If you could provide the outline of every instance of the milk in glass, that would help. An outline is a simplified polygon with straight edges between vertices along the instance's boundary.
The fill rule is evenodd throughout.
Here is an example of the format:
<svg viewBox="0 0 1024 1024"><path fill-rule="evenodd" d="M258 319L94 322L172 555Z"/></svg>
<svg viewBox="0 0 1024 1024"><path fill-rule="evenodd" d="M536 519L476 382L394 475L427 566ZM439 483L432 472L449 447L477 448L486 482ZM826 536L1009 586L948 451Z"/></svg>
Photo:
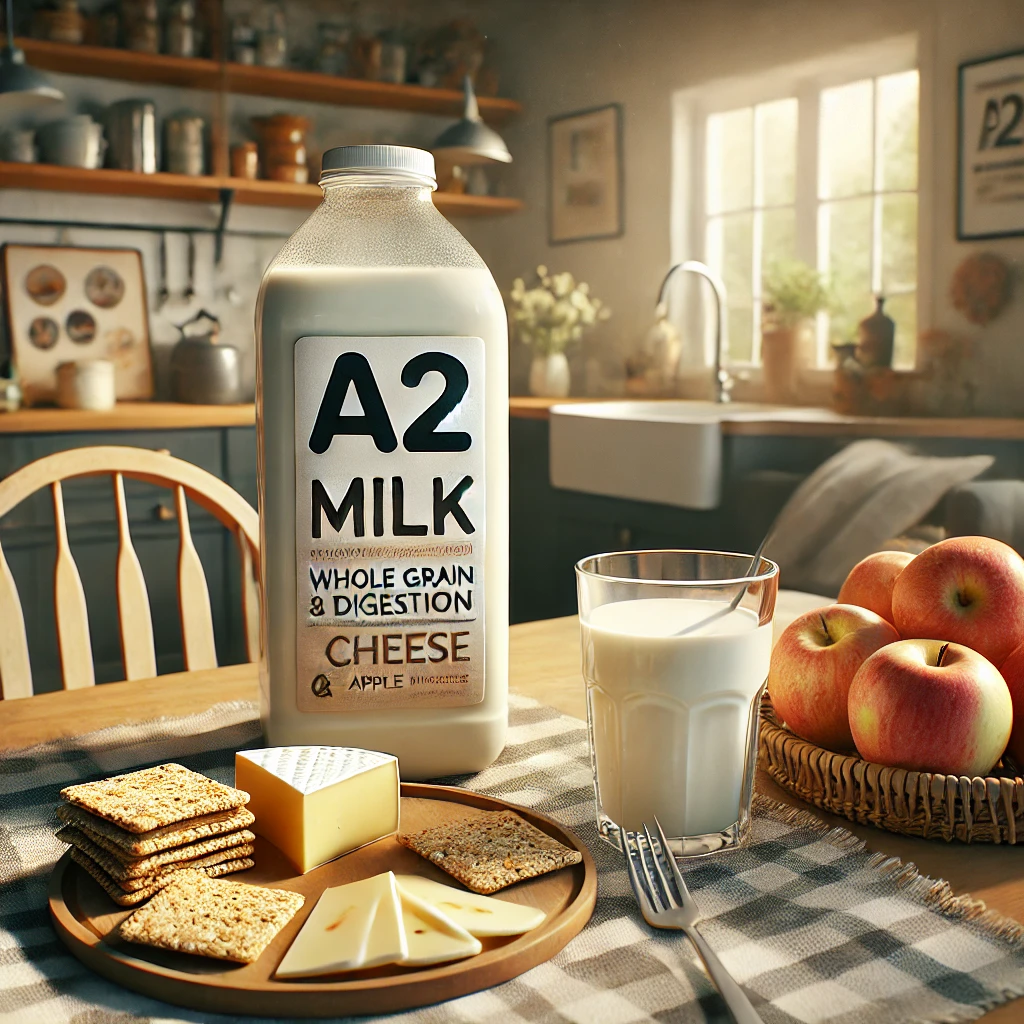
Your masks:
<svg viewBox="0 0 1024 1024"><path fill-rule="evenodd" d="M623 600L593 608L582 623L583 667L587 690L599 806L614 824L632 831L658 818L669 837L693 837L724 831L739 820L750 728L756 713L755 700L768 675L772 638L771 620L759 626L757 613L740 607L683 636L674 635L729 608L726 602L678 598Z"/></svg>
<svg viewBox="0 0 1024 1024"><path fill-rule="evenodd" d="M324 155L324 201L285 245L264 276L257 308L257 410L263 574L262 713L270 744L337 744L376 749L397 754L404 779L478 771L493 761L503 747L507 723L508 537L507 324L500 293L478 254L432 206L433 159L425 152L386 145L334 149Z"/></svg>

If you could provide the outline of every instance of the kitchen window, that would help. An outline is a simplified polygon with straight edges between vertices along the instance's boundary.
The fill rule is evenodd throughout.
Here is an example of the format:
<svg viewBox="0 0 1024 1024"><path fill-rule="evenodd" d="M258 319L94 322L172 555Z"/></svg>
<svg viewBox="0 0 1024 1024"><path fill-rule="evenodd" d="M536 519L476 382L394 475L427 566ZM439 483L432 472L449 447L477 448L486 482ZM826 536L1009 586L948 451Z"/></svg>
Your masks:
<svg viewBox="0 0 1024 1024"><path fill-rule="evenodd" d="M685 107L686 128L692 133L692 177L676 174L677 189L686 187L692 199L688 251L703 247L703 259L723 276L728 292L729 363L739 366L759 366L764 276L774 262L798 259L817 267L832 282L834 309L817 317L815 358L819 367L831 366L830 343L854 339L857 322L873 310L873 294L886 296L885 311L897 321L895 366L913 366L917 333L918 169L919 73L904 44L902 51L865 55L843 68L831 61L815 74L807 69L722 88L708 87Z"/></svg>

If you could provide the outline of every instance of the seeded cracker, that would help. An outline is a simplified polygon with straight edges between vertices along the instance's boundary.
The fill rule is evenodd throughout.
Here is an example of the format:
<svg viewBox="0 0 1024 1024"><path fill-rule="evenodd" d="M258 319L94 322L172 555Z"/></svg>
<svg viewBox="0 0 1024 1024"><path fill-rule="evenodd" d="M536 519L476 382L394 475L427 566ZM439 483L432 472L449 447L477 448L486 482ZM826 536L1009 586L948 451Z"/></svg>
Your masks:
<svg viewBox="0 0 1024 1024"><path fill-rule="evenodd" d="M99 863L117 880L136 878L160 872L162 868L173 866L180 867L222 852L234 855L234 849L254 843L255 837L252 832L242 829L143 857L131 857L117 846L85 826L65 825L54 834L58 840L81 849Z"/></svg>
<svg viewBox="0 0 1024 1024"><path fill-rule="evenodd" d="M58 818L65 823L86 829L98 844L113 852L121 849L126 856L140 857L180 847L198 840L247 828L255 821L254 815L244 807L203 817L146 832L134 834L71 804L59 804L56 810ZM99 836L108 842L100 844Z"/></svg>
<svg viewBox="0 0 1024 1024"><path fill-rule="evenodd" d="M67 787L59 793L63 799L117 825L131 833L139 834L209 814L240 808L249 801L249 794L226 786L177 764L171 763L94 782Z"/></svg>
<svg viewBox="0 0 1024 1024"><path fill-rule="evenodd" d="M166 886L185 871L179 871L155 878L152 884L132 892L127 892L95 862L76 848L71 849L71 858L92 876L114 901L122 906L136 906L143 903ZM249 869L255 865L251 858L242 858L200 869L188 869L204 877L215 877Z"/></svg>
<svg viewBox="0 0 1024 1024"><path fill-rule="evenodd" d="M471 819L445 824L418 833L399 835L399 842L446 872L475 892L486 895L522 880L545 874L580 862L583 856L553 839L511 811L487 812Z"/></svg>
<svg viewBox="0 0 1024 1024"><path fill-rule="evenodd" d="M175 873L170 883L154 896L146 906L136 911L121 924L118 935L124 940L172 950L245 963L255 962L277 934L303 905L304 897L298 893L235 882L209 879L198 872L186 870Z"/></svg>

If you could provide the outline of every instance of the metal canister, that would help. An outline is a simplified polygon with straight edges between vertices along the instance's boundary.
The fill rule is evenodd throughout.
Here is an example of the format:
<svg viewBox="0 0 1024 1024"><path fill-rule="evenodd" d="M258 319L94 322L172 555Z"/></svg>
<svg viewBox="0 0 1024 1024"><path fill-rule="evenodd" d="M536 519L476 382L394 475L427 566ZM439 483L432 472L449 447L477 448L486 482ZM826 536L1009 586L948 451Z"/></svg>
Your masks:
<svg viewBox="0 0 1024 1024"><path fill-rule="evenodd" d="M104 116L106 135L108 143L107 162L110 167L144 173L155 173L157 169L156 128L155 107L151 101L143 99L130 99L117 102L108 107Z"/></svg>
<svg viewBox="0 0 1024 1024"><path fill-rule="evenodd" d="M165 135L165 164L168 172L193 176L202 176L205 172L205 152L204 137L205 121L200 115L187 111L180 111L166 118L164 123Z"/></svg>

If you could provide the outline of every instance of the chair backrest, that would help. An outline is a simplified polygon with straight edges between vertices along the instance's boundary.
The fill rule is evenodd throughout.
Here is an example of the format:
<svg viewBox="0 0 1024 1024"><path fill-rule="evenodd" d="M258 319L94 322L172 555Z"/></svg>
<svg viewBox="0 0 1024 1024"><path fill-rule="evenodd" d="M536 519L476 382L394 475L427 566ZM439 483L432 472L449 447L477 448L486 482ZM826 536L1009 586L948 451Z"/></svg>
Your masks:
<svg viewBox="0 0 1024 1024"><path fill-rule="evenodd" d="M111 475L118 532L116 583L120 640L126 680L152 677L157 673L152 622L146 583L131 539L124 484L125 477L172 489L179 528L177 579L184 661L188 671L217 667L211 606L205 574L191 536L186 498L205 509L233 533L239 548L242 573L241 593L248 660L257 661L259 650L259 528L257 512L229 485L201 468L162 452L123 446L97 446L62 451L30 463L0 481L0 518L43 487L51 489L56 535L54 582L55 621L64 689L94 686L95 680L86 603L80 576L70 549L61 483L71 478ZM32 696L32 679L24 617L14 578L0 546L0 699Z"/></svg>

